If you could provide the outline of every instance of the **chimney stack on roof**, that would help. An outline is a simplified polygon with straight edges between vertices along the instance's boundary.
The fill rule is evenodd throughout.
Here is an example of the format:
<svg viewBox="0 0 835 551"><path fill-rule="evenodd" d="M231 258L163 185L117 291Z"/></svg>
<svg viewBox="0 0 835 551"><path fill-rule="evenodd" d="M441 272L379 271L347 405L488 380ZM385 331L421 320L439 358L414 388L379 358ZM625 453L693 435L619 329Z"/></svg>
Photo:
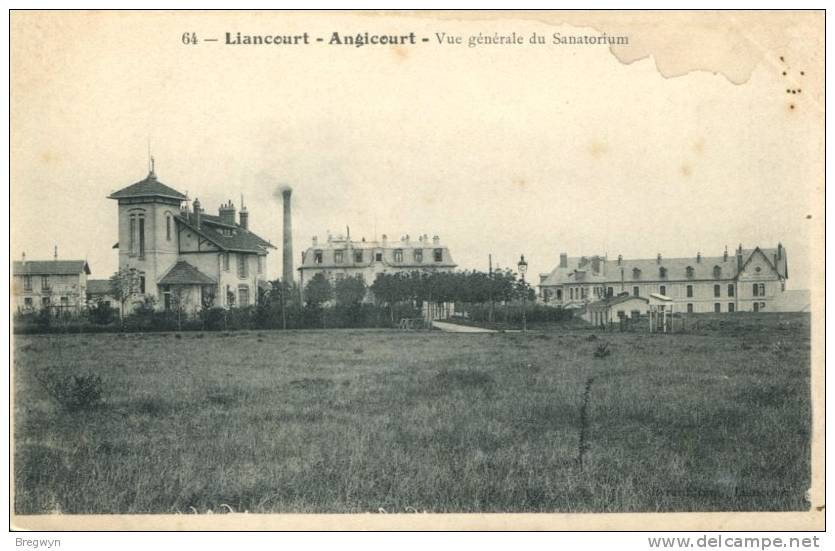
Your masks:
<svg viewBox="0 0 835 551"><path fill-rule="evenodd" d="M200 225L201 205L198 198L195 198L193 203L194 217L194 224L197 229L200 229Z"/></svg>
<svg viewBox="0 0 835 551"><path fill-rule="evenodd" d="M622 261L623 259L622 255L618 255L618 258L617 263L619 266L622 265Z"/></svg>
<svg viewBox="0 0 835 551"><path fill-rule="evenodd" d="M56 244L54 247L54 260L58 261L58 249Z"/></svg>
<svg viewBox="0 0 835 551"><path fill-rule="evenodd" d="M221 204L218 211L220 222L224 224L234 226L235 224L235 218L236 210L234 205L230 199L227 203Z"/></svg>
<svg viewBox="0 0 835 551"><path fill-rule="evenodd" d="M725 247L723 257L723 261L726 262L727 262L728 258L728 249L726 245Z"/></svg>
<svg viewBox="0 0 835 551"><path fill-rule="evenodd" d="M778 259L782 259L783 255L783 249L782 244L778 242L777 251L777 257Z"/></svg>
<svg viewBox="0 0 835 551"><path fill-rule="evenodd" d="M660 265L662 260L662 256L661 253L657 253L657 264Z"/></svg>
<svg viewBox="0 0 835 551"><path fill-rule="evenodd" d="M433 243L434 245L438 245L440 241L440 239L438 235L434 235L433 238Z"/></svg>
<svg viewBox="0 0 835 551"><path fill-rule="evenodd" d="M560 258L559 267L562 268L568 268L567 253L560 253Z"/></svg>
<svg viewBox="0 0 835 551"><path fill-rule="evenodd" d="M26 256L25 251L23 251L21 257L22 255L22 262L25 262L26 260Z"/></svg>
<svg viewBox="0 0 835 551"><path fill-rule="evenodd" d="M701 262L701 256L700 252L697 252L696 258L696 262L699 263Z"/></svg>

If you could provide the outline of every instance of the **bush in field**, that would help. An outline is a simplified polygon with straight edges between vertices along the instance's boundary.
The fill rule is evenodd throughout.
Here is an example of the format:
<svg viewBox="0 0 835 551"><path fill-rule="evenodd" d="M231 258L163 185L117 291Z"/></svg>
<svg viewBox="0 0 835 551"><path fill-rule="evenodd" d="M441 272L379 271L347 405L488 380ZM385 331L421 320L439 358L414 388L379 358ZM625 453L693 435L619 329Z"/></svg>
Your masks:
<svg viewBox="0 0 835 551"><path fill-rule="evenodd" d="M102 405L103 392L102 381L100 377L92 374L60 376L41 373L35 376L44 389L60 406L70 412L85 411L96 409Z"/></svg>

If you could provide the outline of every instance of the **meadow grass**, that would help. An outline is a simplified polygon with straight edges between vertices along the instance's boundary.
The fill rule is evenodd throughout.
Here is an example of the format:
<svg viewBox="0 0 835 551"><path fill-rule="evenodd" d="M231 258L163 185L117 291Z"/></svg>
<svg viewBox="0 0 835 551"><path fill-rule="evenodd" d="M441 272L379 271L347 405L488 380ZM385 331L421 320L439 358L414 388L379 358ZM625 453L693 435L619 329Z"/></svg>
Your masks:
<svg viewBox="0 0 835 551"><path fill-rule="evenodd" d="M454 334L376 330L273 331L222 333L65 335L17 336L14 347L14 505L16 513L149 513L225 511L274 512L588 512L806 510L804 493L810 484L810 368L808 315L762 315L721 317L688 334L660 335L552 329L522 334ZM105 405L92 411L67 411L54 402L35 377L42 372L100 375ZM594 357L599 345L608 344L609 356ZM583 460L578 456L583 432Z"/></svg>

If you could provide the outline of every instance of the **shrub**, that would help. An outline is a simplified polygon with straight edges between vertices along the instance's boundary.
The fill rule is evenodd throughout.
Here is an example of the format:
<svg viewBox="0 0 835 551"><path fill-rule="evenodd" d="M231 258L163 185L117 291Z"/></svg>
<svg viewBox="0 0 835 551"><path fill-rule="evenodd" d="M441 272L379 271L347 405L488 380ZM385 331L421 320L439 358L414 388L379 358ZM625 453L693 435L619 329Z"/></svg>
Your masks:
<svg viewBox="0 0 835 551"><path fill-rule="evenodd" d="M71 412L95 410L102 405L103 390L101 377L93 374L79 375L70 375L62 377L57 377L41 373L35 377L51 397L62 407Z"/></svg>
<svg viewBox="0 0 835 551"><path fill-rule="evenodd" d="M608 343L603 343L605 344L598 345L595 350L594 355L595 358L604 358L610 355L611 351L608 348Z"/></svg>
<svg viewBox="0 0 835 551"><path fill-rule="evenodd" d="M98 302L96 305L88 310L88 319L93 323L99 325L107 325L115 321L117 314L117 310L112 308L104 302Z"/></svg>

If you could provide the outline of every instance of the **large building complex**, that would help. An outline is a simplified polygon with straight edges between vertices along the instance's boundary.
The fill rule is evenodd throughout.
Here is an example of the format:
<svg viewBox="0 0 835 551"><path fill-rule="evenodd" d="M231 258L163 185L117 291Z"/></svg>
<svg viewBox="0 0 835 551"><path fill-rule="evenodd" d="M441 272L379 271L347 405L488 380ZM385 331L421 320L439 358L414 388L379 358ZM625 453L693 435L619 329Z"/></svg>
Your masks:
<svg viewBox="0 0 835 551"><path fill-rule="evenodd" d="M118 244L120 270L131 270L137 277L137 298L154 297L160 308L171 308L176 301L188 310L196 310L203 306L244 306L256 302L259 284L266 281L266 255L273 246L250 230L249 213L243 205L238 216L231 200L219 207L217 216L207 214L196 198L191 206L186 195L160 182L152 169L146 178L108 196L118 202Z"/></svg>
<svg viewBox="0 0 835 551"><path fill-rule="evenodd" d="M760 248L744 249L741 245L730 255L727 248L721 256L703 256L699 253L692 257L678 258L664 258L661 254L649 259L624 259L619 255L615 261L600 255L569 257L564 253L560 255L559 265L549 273L540 275L540 300L568 308L583 308L590 303L626 292L635 297L647 297L652 293L672 298L675 312L709 312L768 311L781 302L788 274L786 249L779 243L776 248Z"/></svg>
<svg viewBox="0 0 835 551"><path fill-rule="evenodd" d="M302 253L302 262L299 268L299 282L302 288L319 272L333 282L346 277L360 277L370 286L373 282L379 273L398 273L451 271L457 266L450 254L449 249L440 242L440 238L436 236L430 239L427 235L420 235L416 241L411 239L408 235L401 237L399 241L389 241L385 234L380 241L352 240L349 235L328 236L326 242L320 243L317 237L313 237L311 246Z"/></svg>

